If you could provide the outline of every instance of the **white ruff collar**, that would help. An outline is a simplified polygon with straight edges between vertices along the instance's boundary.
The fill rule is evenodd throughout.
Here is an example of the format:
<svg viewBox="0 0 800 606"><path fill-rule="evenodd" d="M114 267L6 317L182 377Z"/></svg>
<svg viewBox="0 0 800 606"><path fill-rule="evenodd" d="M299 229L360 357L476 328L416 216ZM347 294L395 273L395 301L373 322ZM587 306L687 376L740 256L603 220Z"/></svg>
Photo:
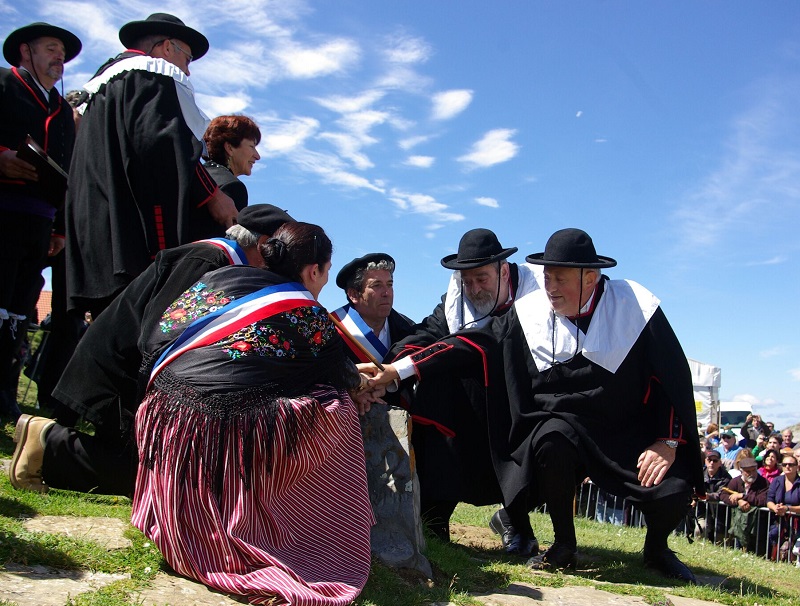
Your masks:
<svg viewBox="0 0 800 606"><path fill-rule="evenodd" d="M457 270L451 275L444 303L444 311L449 330L453 333L465 328L481 327L488 323L491 316L482 318L483 314L478 315L472 303L464 296L462 308L461 302L462 289L461 272ZM515 294L515 299L540 288L543 283L543 266L528 264L518 264L518 284ZM464 318L460 317L463 308Z"/></svg>
<svg viewBox="0 0 800 606"><path fill-rule="evenodd" d="M92 95L98 92L100 88L114 77L127 71L138 70L158 74L172 78L175 83L179 101L185 122L197 140L203 143L203 136L210 120L197 106L194 97L194 90L188 76L176 66L163 59L142 55L137 55L118 61L84 85L84 89ZM84 112L89 102L82 105Z"/></svg>
<svg viewBox="0 0 800 606"><path fill-rule="evenodd" d="M554 314L545 290L540 289L517 299L514 305L529 349L539 371L544 371L555 363L567 362L577 353L576 349L580 344L580 352L586 358L614 374L627 356L640 334L659 306L660 300L638 283L627 280L610 280L605 282L604 291L593 314L587 334L582 333L566 316Z"/></svg>

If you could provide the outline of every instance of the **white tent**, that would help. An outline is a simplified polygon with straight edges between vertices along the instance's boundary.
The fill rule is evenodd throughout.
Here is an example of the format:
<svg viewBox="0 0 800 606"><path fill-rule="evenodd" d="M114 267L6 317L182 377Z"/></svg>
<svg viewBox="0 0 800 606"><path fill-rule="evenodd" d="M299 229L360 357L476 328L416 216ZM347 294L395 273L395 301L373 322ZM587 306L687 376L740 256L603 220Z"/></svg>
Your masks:
<svg viewBox="0 0 800 606"><path fill-rule="evenodd" d="M716 419L719 405L719 391L721 384L721 368L690 359L688 359L692 377L698 424L704 429L712 419Z"/></svg>

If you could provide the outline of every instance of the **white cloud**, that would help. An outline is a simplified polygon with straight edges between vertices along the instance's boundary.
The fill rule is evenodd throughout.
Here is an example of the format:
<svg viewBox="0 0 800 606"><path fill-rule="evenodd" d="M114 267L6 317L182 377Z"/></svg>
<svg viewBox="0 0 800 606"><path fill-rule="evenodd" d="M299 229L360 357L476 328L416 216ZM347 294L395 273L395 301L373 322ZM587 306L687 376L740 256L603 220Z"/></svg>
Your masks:
<svg viewBox="0 0 800 606"><path fill-rule="evenodd" d="M599 144L606 143L607 141L607 139L603 138L598 138L594 139L594 142Z"/></svg>
<svg viewBox="0 0 800 606"><path fill-rule="evenodd" d="M792 369L789 370L789 374L792 378L793 381L800 381L800 367Z"/></svg>
<svg viewBox="0 0 800 606"><path fill-rule="evenodd" d="M489 197L477 197L473 200L479 205L491 208L499 208L500 205L496 199Z"/></svg>
<svg viewBox="0 0 800 606"><path fill-rule="evenodd" d="M759 351L759 356L762 358L770 358L785 355L788 350L786 346L778 346L765 350Z"/></svg>
<svg viewBox="0 0 800 606"><path fill-rule="evenodd" d="M758 266L764 266L784 264L788 261L787 257L782 255L778 255L768 259L760 261L754 261L745 263L744 265L749 267Z"/></svg>
<svg viewBox="0 0 800 606"><path fill-rule="evenodd" d="M414 167L423 168L429 168L435 163L435 158L431 156L423 156L415 155L407 158L404 163L405 165Z"/></svg>
<svg viewBox="0 0 800 606"><path fill-rule="evenodd" d="M291 78L306 79L332 74L342 71L359 60L360 56L360 49L356 43L347 39L339 38L324 43L315 47L304 47L295 42L288 42L272 51L274 56L286 71L286 75Z"/></svg>
<svg viewBox="0 0 800 606"><path fill-rule="evenodd" d="M338 151L339 155L351 161L358 169L363 170L373 167L374 165L370 159L360 151L364 144L364 139L345 133L326 133L319 134L320 139L328 141L334 145Z"/></svg>
<svg viewBox="0 0 800 606"><path fill-rule="evenodd" d="M292 150L301 148L304 144L305 140L314 135L319 130L319 121L309 117L299 117L291 120L270 119L265 118L260 121L262 132L262 146L268 153L279 154L286 154Z"/></svg>
<svg viewBox="0 0 800 606"><path fill-rule="evenodd" d="M583 113L582 110L578 110L576 114L576 118L580 118L581 117Z"/></svg>
<svg viewBox="0 0 800 606"><path fill-rule="evenodd" d="M454 117L466 109L472 101L473 91L464 89L459 90L452 90L436 93L433 97L432 119L437 120L446 120Z"/></svg>
<svg viewBox="0 0 800 606"><path fill-rule="evenodd" d="M324 98L314 98L313 100L323 107L332 111L343 114L361 111L369 107L379 100L385 95L385 91L375 90L368 90L357 96L349 97L338 95L334 95Z"/></svg>
<svg viewBox="0 0 800 606"><path fill-rule="evenodd" d="M468 153L458 158L459 161L473 168L490 166L510 160L518 154L519 146L510 139L517 133L515 129L495 129L486 133L482 139L476 142Z"/></svg>
<svg viewBox="0 0 800 606"><path fill-rule="evenodd" d="M399 147L404 150L407 151L411 149L416 146L426 142L432 138L427 135L420 135L403 139L398 142Z"/></svg>
<svg viewBox="0 0 800 606"><path fill-rule="evenodd" d="M221 115L226 115L236 113L243 113L250 104L251 100L250 96L240 91L237 95L222 96L222 97L196 93L195 97L198 105L210 118Z"/></svg>
<svg viewBox="0 0 800 606"><path fill-rule="evenodd" d="M426 194L412 193L404 192L398 189L392 189L388 195L389 199L401 210L413 213L426 215L435 221L447 223L461 221L465 219L463 215L456 213L449 212L447 205L436 201L432 196Z"/></svg>
<svg viewBox="0 0 800 606"><path fill-rule="evenodd" d="M426 62L431 54L431 47L424 39L416 37L407 36L400 34L388 38L383 51L386 58L390 63L407 64Z"/></svg>

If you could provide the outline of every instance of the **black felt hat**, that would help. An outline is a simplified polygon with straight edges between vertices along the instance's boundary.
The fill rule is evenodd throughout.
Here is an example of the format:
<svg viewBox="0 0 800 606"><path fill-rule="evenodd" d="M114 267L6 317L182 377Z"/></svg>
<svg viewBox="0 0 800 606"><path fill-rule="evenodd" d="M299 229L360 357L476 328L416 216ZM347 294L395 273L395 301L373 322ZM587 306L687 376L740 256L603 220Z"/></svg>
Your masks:
<svg viewBox="0 0 800 606"><path fill-rule="evenodd" d="M238 224L252 232L262 235L271 236L280 227L286 223L295 221L287 212L271 204L254 204L246 207L239 212L237 219Z"/></svg>
<svg viewBox="0 0 800 606"><path fill-rule="evenodd" d="M585 268L609 268L617 265L616 260L608 257L598 256L591 238L586 232L575 228L567 228L555 232L548 240L544 252L526 256L527 263L550 266Z"/></svg>
<svg viewBox="0 0 800 606"><path fill-rule="evenodd" d="M353 274L361 268L366 267L371 261L376 263L382 260L389 261L393 266L395 263L394 259L389 255L385 253L370 253L359 258L357 258L344 265L337 275L336 280L336 284L339 288L346 289L348 281Z"/></svg>
<svg viewBox="0 0 800 606"><path fill-rule="evenodd" d="M487 229L480 228L469 231L464 234L459 242L458 253L446 256L440 261L443 267L455 270L464 270L478 268L507 258L517 251L516 247L504 249L493 232Z"/></svg>
<svg viewBox="0 0 800 606"><path fill-rule="evenodd" d="M149 35L162 35L168 38L174 38L186 42L191 48L193 60L197 60L206 54L209 48L209 40L198 31L185 25L183 21L177 17L166 13L155 13L143 20L130 22L122 26L119 32L119 39L126 48L131 48L141 37Z"/></svg>
<svg viewBox="0 0 800 606"><path fill-rule="evenodd" d="M65 48L65 56L64 63L68 62L78 55L82 48L82 43L76 35L63 28L42 22L36 22L18 29L10 33L3 44L3 56L11 66L19 66L21 59L19 48L20 43L29 42L41 37L53 37L61 40Z"/></svg>

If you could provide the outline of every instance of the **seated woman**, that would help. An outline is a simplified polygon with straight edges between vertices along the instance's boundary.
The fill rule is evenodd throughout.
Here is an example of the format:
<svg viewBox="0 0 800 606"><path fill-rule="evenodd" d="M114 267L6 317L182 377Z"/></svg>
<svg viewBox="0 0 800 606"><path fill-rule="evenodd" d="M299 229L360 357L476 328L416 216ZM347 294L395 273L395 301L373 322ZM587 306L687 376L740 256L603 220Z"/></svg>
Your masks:
<svg viewBox="0 0 800 606"><path fill-rule="evenodd" d="M758 469L758 473L769 482L781 474L781 468L778 464L779 457L779 453L774 450L770 449L765 451L763 457L763 466Z"/></svg>
<svg viewBox="0 0 800 606"><path fill-rule="evenodd" d="M332 246L321 227L304 223L285 224L261 248L267 269L239 266L210 271L160 315L161 320L145 342L147 351L159 357L135 422L139 462L131 522L153 540L172 569L220 591L242 595L252 603L282 603L320 606L349 605L365 585L370 569L370 528L374 521L367 490L363 444L356 407L347 390L359 387L361 378L346 356L342 342L326 310L315 300L328 278Z"/></svg>
<svg viewBox="0 0 800 606"><path fill-rule="evenodd" d="M798 460L792 455L787 454L782 456L782 464L783 474L777 477L771 482L767 495L767 507L776 517L775 524L769 529L769 543L771 547L777 546L775 557L779 559L789 555L789 551L797 537L798 531L798 519L797 514L800 514L800 477L798 477ZM792 516L786 514L796 514Z"/></svg>

